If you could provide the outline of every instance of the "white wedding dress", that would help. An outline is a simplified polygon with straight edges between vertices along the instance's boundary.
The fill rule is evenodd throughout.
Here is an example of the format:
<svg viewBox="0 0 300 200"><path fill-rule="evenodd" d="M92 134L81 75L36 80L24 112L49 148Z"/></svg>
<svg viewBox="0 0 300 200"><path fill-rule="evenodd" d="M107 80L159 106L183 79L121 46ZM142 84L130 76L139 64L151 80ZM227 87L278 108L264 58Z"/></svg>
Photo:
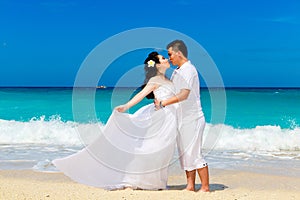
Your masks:
<svg viewBox="0 0 300 200"><path fill-rule="evenodd" d="M150 190L165 189L167 185L168 171L168 166L173 160L173 155L176 143L177 129L176 105L171 105L157 111L152 103L141 108L133 114L121 113L114 110L99 137L84 149L74 154L64 158L54 160L53 163L59 170L77 182L88 185L103 188L110 190L128 187L138 188ZM163 85L154 91L155 97L160 100L166 99L174 95L174 85L170 82L169 84Z"/></svg>

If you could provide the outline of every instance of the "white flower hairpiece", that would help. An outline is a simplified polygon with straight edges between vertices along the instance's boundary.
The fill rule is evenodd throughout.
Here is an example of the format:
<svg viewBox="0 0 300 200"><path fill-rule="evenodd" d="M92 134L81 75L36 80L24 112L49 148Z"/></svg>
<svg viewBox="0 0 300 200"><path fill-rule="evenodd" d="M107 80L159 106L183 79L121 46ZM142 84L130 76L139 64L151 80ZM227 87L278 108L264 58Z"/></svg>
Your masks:
<svg viewBox="0 0 300 200"><path fill-rule="evenodd" d="M152 60L150 60L147 62L149 68L150 67L154 67L155 66L155 62Z"/></svg>

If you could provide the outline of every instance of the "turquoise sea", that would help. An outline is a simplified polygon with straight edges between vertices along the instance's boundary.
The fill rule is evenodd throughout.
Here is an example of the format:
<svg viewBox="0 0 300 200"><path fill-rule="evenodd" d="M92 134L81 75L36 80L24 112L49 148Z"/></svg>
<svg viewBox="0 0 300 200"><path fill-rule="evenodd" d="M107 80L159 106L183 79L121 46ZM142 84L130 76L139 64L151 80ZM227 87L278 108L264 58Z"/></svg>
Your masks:
<svg viewBox="0 0 300 200"><path fill-rule="evenodd" d="M113 108L117 105L124 103L137 92L136 88L109 88L103 89L85 88L25 88L0 88L0 169L33 169L43 171L56 171L51 164L51 160L71 154L84 147L84 145L96 138L108 119ZM296 176L300 176L300 89L256 88L245 88L213 89L201 88L201 101L207 124L204 135L204 153L211 168L238 169L256 171L264 171ZM133 112L142 106L153 102L146 99L129 111ZM180 173L179 164L175 163L172 167L173 173ZM214 136L214 141L206 142Z"/></svg>

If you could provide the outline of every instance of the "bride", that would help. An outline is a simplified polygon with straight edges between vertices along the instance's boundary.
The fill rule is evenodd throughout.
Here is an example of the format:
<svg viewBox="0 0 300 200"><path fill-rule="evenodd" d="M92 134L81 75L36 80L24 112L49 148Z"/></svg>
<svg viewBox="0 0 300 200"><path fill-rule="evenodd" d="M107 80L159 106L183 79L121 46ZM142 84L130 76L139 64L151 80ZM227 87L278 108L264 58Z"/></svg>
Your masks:
<svg viewBox="0 0 300 200"><path fill-rule="evenodd" d="M127 103L116 107L112 113L102 132L98 138L89 145L80 151L74 154L64 158L54 160L53 164L61 171L72 179L80 183L110 190L129 187L137 190L137 188L151 190L165 189L167 185L168 175L168 166L172 160L176 142L177 129L176 104L160 109L156 110L154 102L141 108L133 114L123 113L131 107L140 102L145 97L163 100L175 95L175 89L171 81L166 78L165 73L170 66L168 60L156 52L151 52L145 60L145 87Z"/></svg>

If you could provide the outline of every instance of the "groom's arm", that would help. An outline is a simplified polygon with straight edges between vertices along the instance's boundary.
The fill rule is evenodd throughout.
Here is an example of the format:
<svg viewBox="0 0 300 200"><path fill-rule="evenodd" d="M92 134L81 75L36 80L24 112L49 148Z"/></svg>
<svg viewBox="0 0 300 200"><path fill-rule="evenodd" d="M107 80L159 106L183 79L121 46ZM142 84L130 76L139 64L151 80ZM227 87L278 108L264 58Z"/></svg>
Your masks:
<svg viewBox="0 0 300 200"><path fill-rule="evenodd" d="M190 93L190 90L188 89L181 89L179 93L172 97L171 97L168 99L161 101L155 101L155 104L157 108L165 107L165 106L180 102L187 99Z"/></svg>

